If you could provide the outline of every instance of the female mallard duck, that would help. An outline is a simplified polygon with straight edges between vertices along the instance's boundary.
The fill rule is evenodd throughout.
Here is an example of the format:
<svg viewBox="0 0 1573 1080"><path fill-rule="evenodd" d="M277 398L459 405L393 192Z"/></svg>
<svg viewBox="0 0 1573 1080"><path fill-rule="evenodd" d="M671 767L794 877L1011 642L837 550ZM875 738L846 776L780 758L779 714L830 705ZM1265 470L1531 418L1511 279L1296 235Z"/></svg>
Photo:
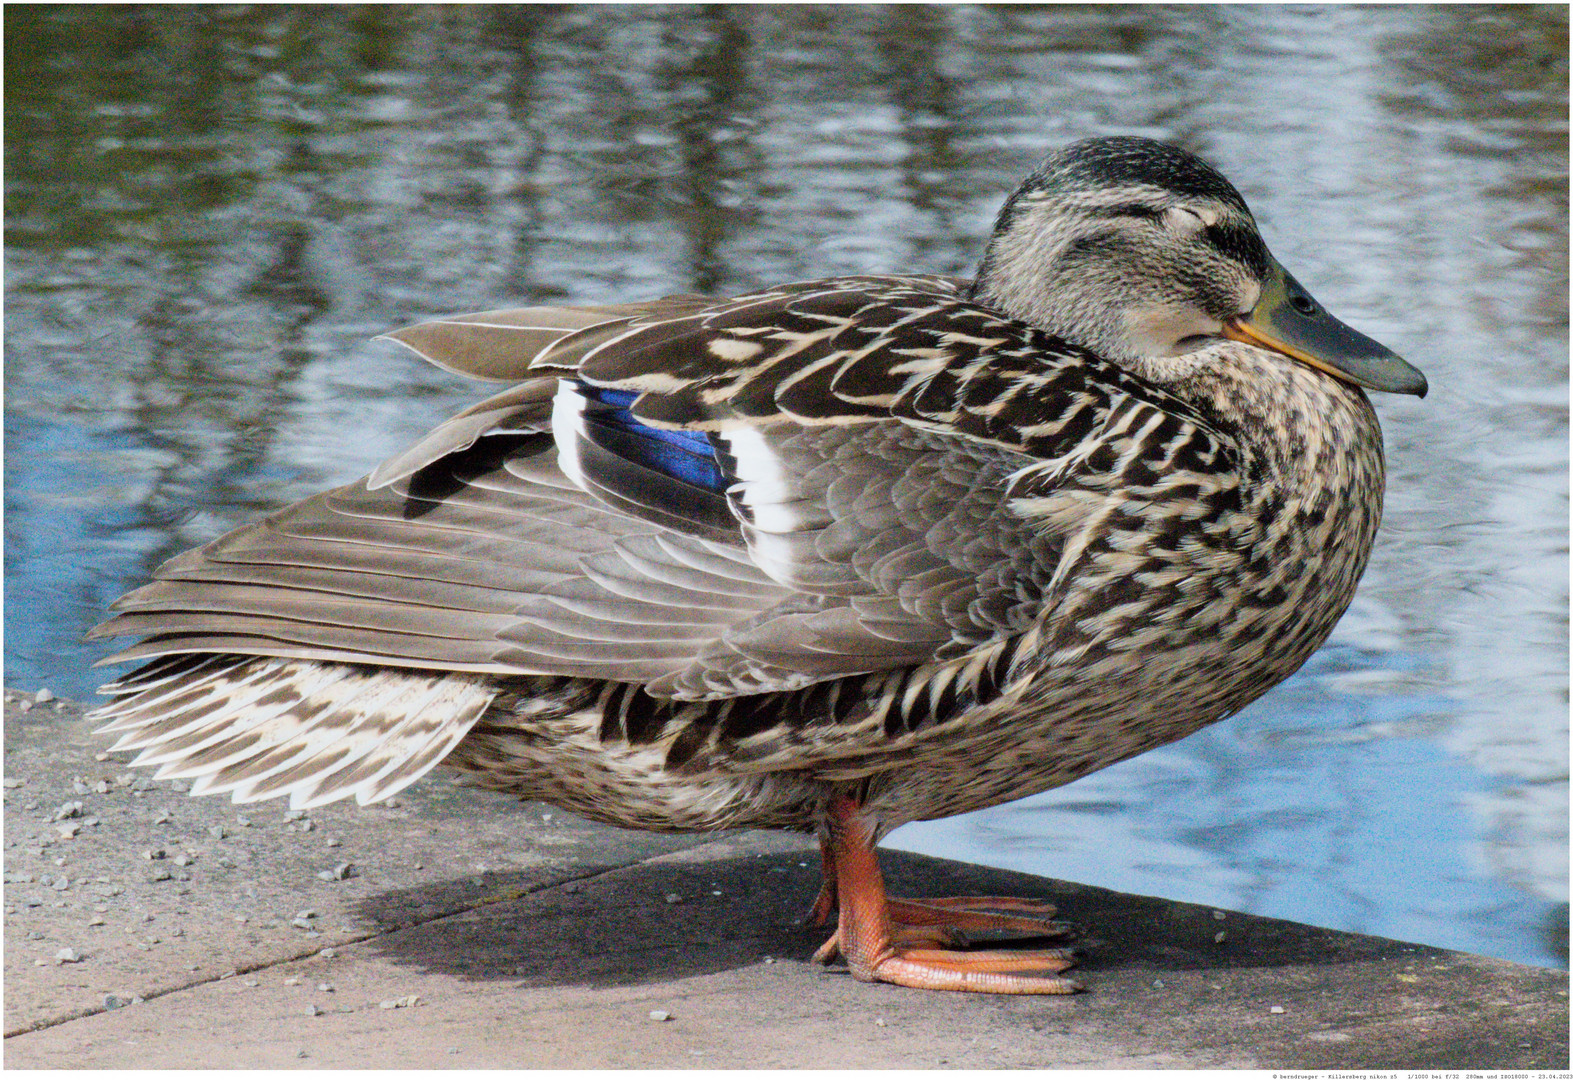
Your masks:
<svg viewBox="0 0 1573 1080"><path fill-rule="evenodd" d="M1061 994L1078 986L1051 973L1071 966L1067 951L977 952L942 948L949 928L1053 932L1047 905L982 898L911 901L886 898L872 847L896 825L984 808L1066 783L1228 716L1298 669L1350 603L1378 526L1383 485L1380 430L1363 388L1424 395L1424 376L1395 355L1330 317L1270 255L1240 194L1192 154L1145 138L1097 138L1050 155L1004 205L975 281L921 276L847 278L792 284L731 300L682 295L629 305L496 311L430 322L389 335L444 368L513 386L456 416L363 480L309 499L169 561L94 634L146 636L109 660L157 658L104 690L116 699L95 714L162 777L194 777L193 793L231 792L237 802L288 794L294 807L386 798L443 761L494 787L616 825L671 831L751 826L820 831L826 872L816 914L840 920L821 957L843 953L857 978L944 989Z"/></svg>

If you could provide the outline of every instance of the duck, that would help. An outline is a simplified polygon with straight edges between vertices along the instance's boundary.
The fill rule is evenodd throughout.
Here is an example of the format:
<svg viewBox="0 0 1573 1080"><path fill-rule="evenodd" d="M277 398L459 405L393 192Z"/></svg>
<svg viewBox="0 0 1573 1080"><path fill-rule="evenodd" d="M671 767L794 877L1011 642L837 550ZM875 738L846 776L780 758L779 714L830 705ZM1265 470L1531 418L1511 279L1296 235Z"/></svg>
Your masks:
<svg viewBox="0 0 1573 1080"><path fill-rule="evenodd" d="M913 274L800 281L729 298L681 294L630 304L523 307L434 319L385 336L447 371L506 385L357 480L287 507L166 562L91 634L139 638L102 662L142 664L100 691L111 699L92 715L140 765L238 803L287 796L292 807L385 800L441 763L484 786L620 827L674 832L746 827L816 833L824 867L812 918L833 930L815 959L843 958L853 978L923 989L1022 994L1073 993L1074 947L967 948L967 932L1068 937L1048 901L1007 897L897 898L886 893L875 845L897 825L982 809L1060 786L1228 717L1294 672L1327 638L1353 597L1379 525L1385 480L1380 427L1366 391L1425 396L1422 372L1329 314L1270 253L1242 196L1222 174L1187 149L1145 137L1088 138L1050 153L1003 203L974 278Z"/></svg>

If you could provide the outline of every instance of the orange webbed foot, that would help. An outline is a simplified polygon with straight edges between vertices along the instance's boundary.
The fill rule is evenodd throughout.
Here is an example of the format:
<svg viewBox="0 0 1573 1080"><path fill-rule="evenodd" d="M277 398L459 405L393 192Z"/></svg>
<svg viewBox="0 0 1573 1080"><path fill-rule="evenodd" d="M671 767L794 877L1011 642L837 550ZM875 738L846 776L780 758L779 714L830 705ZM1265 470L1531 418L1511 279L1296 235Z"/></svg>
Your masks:
<svg viewBox="0 0 1573 1080"><path fill-rule="evenodd" d="M1075 964L1074 952L1065 948L1029 950L963 950L943 947L966 944L964 931L1004 932L1030 936L1066 936L1070 928L1051 919L1055 907L1042 901L1005 897L956 897L915 900L887 898L873 848L874 828L851 799L841 798L830 805L827 835L821 841L826 876L810 916L822 924L838 906L840 915L835 933L813 956L823 964L843 954L854 977L862 981L881 981L916 988L1015 994L1069 994L1083 989L1072 979L1019 972L1062 972Z"/></svg>

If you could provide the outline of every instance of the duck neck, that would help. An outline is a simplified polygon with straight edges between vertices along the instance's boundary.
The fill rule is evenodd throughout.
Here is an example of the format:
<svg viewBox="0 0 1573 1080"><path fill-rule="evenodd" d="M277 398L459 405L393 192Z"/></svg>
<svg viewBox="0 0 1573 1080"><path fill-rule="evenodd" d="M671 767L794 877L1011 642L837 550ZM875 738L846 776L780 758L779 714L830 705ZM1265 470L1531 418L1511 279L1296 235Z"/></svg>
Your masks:
<svg viewBox="0 0 1573 1080"><path fill-rule="evenodd" d="M1137 356L1124 315L1130 278L1118 271L1113 260L1077 258L1075 254L1091 241L1078 241L1070 215L1050 215L1041 210L1026 221L996 228L972 285L969 298L1124 366Z"/></svg>

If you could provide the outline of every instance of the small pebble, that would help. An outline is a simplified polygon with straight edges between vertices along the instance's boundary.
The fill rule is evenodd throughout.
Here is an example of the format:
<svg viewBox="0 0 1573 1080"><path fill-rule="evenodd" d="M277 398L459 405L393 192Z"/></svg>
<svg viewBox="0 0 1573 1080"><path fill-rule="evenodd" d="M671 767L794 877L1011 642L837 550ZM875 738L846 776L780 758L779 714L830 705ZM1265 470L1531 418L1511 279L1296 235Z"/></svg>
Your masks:
<svg viewBox="0 0 1573 1080"><path fill-rule="evenodd" d="M166 853L164 849L160 848L144 851L142 854L143 858L149 861L166 859Z"/></svg>
<svg viewBox="0 0 1573 1080"><path fill-rule="evenodd" d="M175 864L179 866L184 867L192 865L195 860L190 856L183 854L174 858Z"/></svg>
<svg viewBox="0 0 1573 1080"><path fill-rule="evenodd" d="M321 958L329 959L333 958L336 954L335 948L328 947L320 950L318 954Z"/></svg>
<svg viewBox="0 0 1573 1080"><path fill-rule="evenodd" d="M884 1018L879 1017L874 1020L875 1025L881 1027L885 1027L886 1025Z"/></svg>
<svg viewBox="0 0 1573 1080"><path fill-rule="evenodd" d="M326 846L330 848L335 848L341 846L341 842L337 839L333 838L326 839Z"/></svg>
<svg viewBox="0 0 1573 1080"><path fill-rule="evenodd" d="M304 1059L308 1057L307 1051L303 1048L302 1048L297 1051L296 1057L299 1059Z"/></svg>
<svg viewBox="0 0 1573 1080"><path fill-rule="evenodd" d="M308 919L298 917L291 920L291 925L303 930L308 930L315 929L313 925Z"/></svg>
<svg viewBox="0 0 1573 1080"><path fill-rule="evenodd" d="M83 804L79 800L62 803L51 821L58 821L82 816Z"/></svg>
<svg viewBox="0 0 1573 1080"><path fill-rule="evenodd" d="M1226 932L1220 931L1214 935L1213 939L1215 943L1223 943L1226 939Z"/></svg>
<svg viewBox="0 0 1573 1080"><path fill-rule="evenodd" d="M1224 921L1226 918L1226 912L1219 910L1212 910L1212 918L1217 921Z"/></svg>
<svg viewBox="0 0 1573 1080"><path fill-rule="evenodd" d="M356 872L352 863L339 863L332 869L318 872L316 876L320 879L326 881L344 880L356 876Z"/></svg>
<svg viewBox="0 0 1573 1080"><path fill-rule="evenodd" d="M52 691L46 687L39 690L34 696L34 701L40 704L55 700L55 696Z"/></svg>
<svg viewBox="0 0 1573 1080"><path fill-rule="evenodd" d="M79 833L82 825L75 822L59 822L54 825L61 839L70 839L76 837Z"/></svg>
<svg viewBox="0 0 1573 1080"><path fill-rule="evenodd" d="M79 963L85 958L73 948L61 948L55 955L55 959L56 963Z"/></svg>
<svg viewBox="0 0 1573 1080"><path fill-rule="evenodd" d="M318 983L317 988L318 992L330 993L334 992L334 988L332 985L325 983Z"/></svg>
<svg viewBox="0 0 1573 1080"><path fill-rule="evenodd" d="M221 840L225 838L227 834L223 826L213 826L208 829L209 834L212 838Z"/></svg>
<svg viewBox="0 0 1573 1080"><path fill-rule="evenodd" d="M672 1019L671 1013L662 1010L653 1010L649 1012L649 1019L660 1022L666 1022Z"/></svg>
<svg viewBox="0 0 1573 1080"><path fill-rule="evenodd" d="M236 820L236 824L241 827L251 827L252 822L249 818L242 816L237 816Z"/></svg>
<svg viewBox="0 0 1573 1080"><path fill-rule="evenodd" d="M173 876L169 870L165 869L160 869L153 872L149 877L150 882L158 882L170 880Z"/></svg>
<svg viewBox="0 0 1573 1080"><path fill-rule="evenodd" d="M318 917L318 913L313 909L306 909L296 913L294 918L299 919L313 919Z"/></svg>
<svg viewBox="0 0 1573 1080"><path fill-rule="evenodd" d="M665 895L664 899L667 904L676 904L682 902L683 897L679 894L673 893L669 893Z"/></svg>
<svg viewBox="0 0 1573 1080"><path fill-rule="evenodd" d="M22 779L8 779L3 780L3 787L7 789L13 789L22 787L27 782Z"/></svg>
<svg viewBox="0 0 1573 1080"><path fill-rule="evenodd" d="M1270 1006L1270 1014L1283 1014L1285 1009L1281 1006L1275 1006Z"/></svg>
<svg viewBox="0 0 1573 1080"><path fill-rule="evenodd" d="M323 1010L315 1004L311 1004L306 1007L305 1012L307 1016L313 1017L323 1015Z"/></svg>
<svg viewBox="0 0 1573 1080"><path fill-rule="evenodd" d="M106 925L106 920L99 916L96 916L90 920L88 924L90 926L101 926Z"/></svg>

